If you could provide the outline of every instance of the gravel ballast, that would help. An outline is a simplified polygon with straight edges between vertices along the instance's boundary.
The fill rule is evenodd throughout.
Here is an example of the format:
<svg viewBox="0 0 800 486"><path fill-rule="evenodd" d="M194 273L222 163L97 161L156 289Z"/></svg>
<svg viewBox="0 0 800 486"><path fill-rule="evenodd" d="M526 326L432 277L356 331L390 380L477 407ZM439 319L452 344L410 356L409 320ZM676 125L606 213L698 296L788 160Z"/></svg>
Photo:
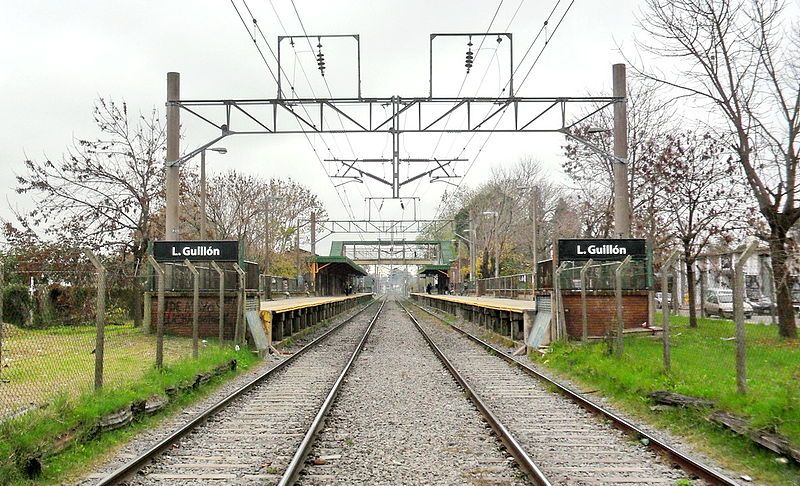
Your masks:
<svg viewBox="0 0 800 486"><path fill-rule="evenodd" d="M362 484L407 485L428 484L483 484L504 485L527 484L526 480L467 398L427 345L406 315L396 303L389 301L348 377L317 441L298 483L304 485L339 485Z"/></svg>

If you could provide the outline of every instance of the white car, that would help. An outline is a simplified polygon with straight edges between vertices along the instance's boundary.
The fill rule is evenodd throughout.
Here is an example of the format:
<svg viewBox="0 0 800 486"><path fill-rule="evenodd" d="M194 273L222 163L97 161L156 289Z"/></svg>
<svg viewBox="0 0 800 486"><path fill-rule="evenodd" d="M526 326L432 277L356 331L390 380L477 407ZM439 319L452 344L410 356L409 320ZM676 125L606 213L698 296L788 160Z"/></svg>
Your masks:
<svg viewBox="0 0 800 486"><path fill-rule="evenodd" d="M733 319L733 292L729 289L711 289L706 292L703 305L707 316L716 315L724 318ZM749 320L753 314L753 307L744 300L743 305L744 317Z"/></svg>

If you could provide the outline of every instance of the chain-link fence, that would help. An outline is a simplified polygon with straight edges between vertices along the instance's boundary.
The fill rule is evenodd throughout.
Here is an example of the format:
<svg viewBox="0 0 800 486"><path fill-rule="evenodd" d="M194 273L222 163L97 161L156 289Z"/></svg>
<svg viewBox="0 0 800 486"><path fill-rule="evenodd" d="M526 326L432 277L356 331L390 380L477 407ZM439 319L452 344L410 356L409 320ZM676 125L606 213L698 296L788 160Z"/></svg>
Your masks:
<svg viewBox="0 0 800 486"><path fill-rule="evenodd" d="M0 269L0 386L0 420L43 405L60 395L74 396L102 387L119 387L137 380L157 364L167 365L183 359L201 355L206 348L217 345L216 341L159 333L141 324L148 321L140 310L148 310L143 299L149 289L147 272L136 272L131 264L102 262L88 253L65 256L59 268L45 268L37 262L7 261ZM182 292L190 302L193 277L189 277L188 294L184 279L186 268L175 266L169 270L173 278L171 289ZM208 280L213 280L206 268L199 272ZM235 291L237 284L234 277L232 285Z"/></svg>
<svg viewBox="0 0 800 486"><path fill-rule="evenodd" d="M554 272L554 316L558 338L572 337L586 341L604 338L613 356L626 360L633 359L644 366L679 376L700 388L704 381L712 380L715 386L742 394L753 388L758 393L772 393L776 390L800 390L800 351L793 341L781 339L773 304L762 305L749 299L746 291L743 265L748 255L744 254L734 271L732 288L695 289L694 312L690 312L689 302L676 302L671 298L678 276L674 270L678 255L676 251L662 263L662 273L654 277L648 274L646 262L631 261L598 263L589 262L561 264Z"/></svg>
<svg viewBox="0 0 800 486"><path fill-rule="evenodd" d="M532 290L532 274L528 273L517 274L479 279L476 282L476 287L481 294L494 297L511 298L516 298L525 295L531 296Z"/></svg>

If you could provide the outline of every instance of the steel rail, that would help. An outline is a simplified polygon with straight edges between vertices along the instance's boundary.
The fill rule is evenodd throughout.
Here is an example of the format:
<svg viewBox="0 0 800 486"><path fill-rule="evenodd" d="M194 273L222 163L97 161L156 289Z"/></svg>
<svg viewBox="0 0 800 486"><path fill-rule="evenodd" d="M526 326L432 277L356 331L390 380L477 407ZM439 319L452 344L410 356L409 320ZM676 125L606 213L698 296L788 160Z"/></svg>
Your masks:
<svg viewBox="0 0 800 486"><path fill-rule="evenodd" d="M647 439L649 448L664 454L686 471L694 474L711 483L726 486L741 486L737 482L719 472L679 451L623 418L584 397L577 392L557 382L526 364L516 360L504 351L464 330L416 303L410 302L417 308L446 324L476 343L484 347L512 365L520 368L526 373L556 389L561 394L591 413L610 421L616 428L628 434L638 438Z"/></svg>
<svg viewBox="0 0 800 486"><path fill-rule="evenodd" d="M327 415L331 408L351 367L360 354L386 302L385 296L378 310L369 324L364 334L337 379L334 383L313 420L280 480L277 486L288 486L294 484L304 465L306 459L312 448L315 438L323 426Z"/></svg>
<svg viewBox="0 0 800 486"><path fill-rule="evenodd" d="M264 372L211 406L189 422L174 431L168 436L134 459L130 461L99 481L97 486L116 485L124 481L141 469L157 456L203 423L209 418L217 414L226 408L233 402L271 376L289 365L301 356L353 320L378 301L374 300L363 307L355 314L333 327L304 346L288 358Z"/></svg>
<svg viewBox="0 0 800 486"><path fill-rule="evenodd" d="M534 462L509 430L505 427L468 383L455 368L449 360L423 329L417 320L407 308L398 302L400 306L408 316L434 353L461 387L505 446L520 467L534 484L541 486L551 486L550 482Z"/></svg>

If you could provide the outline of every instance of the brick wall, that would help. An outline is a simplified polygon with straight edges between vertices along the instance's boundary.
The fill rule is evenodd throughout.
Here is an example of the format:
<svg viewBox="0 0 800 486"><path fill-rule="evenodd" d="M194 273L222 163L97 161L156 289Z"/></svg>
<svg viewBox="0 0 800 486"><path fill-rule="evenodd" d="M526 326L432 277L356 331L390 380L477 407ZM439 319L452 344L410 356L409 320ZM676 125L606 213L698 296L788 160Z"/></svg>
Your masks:
<svg viewBox="0 0 800 486"><path fill-rule="evenodd" d="M588 336L604 336L609 330L616 327L616 301L613 292L607 294L597 295L587 294ZM638 328L648 320L648 298L646 292L624 292L623 297L623 318L625 328ZM580 339L582 335L582 322L581 299L580 293L569 293L565 292L563 296L564 311L568 335L572 338Z"/></svg>
<svg viewBox="0 0 800 486"><path fill-rule="evenodd" d="M192 337L193 299L191 293L187 295L165 295L165 305L164 326L165 334ZM218 294L200 295L199 334L201 338L213 338L218 337L219 321L219 299ZM233 339L236 319L236 309L237 299L235 293L227 293L225 299L224 330L225 339ZM155 293L152 298L151 313L152 330L157 326L157 299Z"/></svg>

